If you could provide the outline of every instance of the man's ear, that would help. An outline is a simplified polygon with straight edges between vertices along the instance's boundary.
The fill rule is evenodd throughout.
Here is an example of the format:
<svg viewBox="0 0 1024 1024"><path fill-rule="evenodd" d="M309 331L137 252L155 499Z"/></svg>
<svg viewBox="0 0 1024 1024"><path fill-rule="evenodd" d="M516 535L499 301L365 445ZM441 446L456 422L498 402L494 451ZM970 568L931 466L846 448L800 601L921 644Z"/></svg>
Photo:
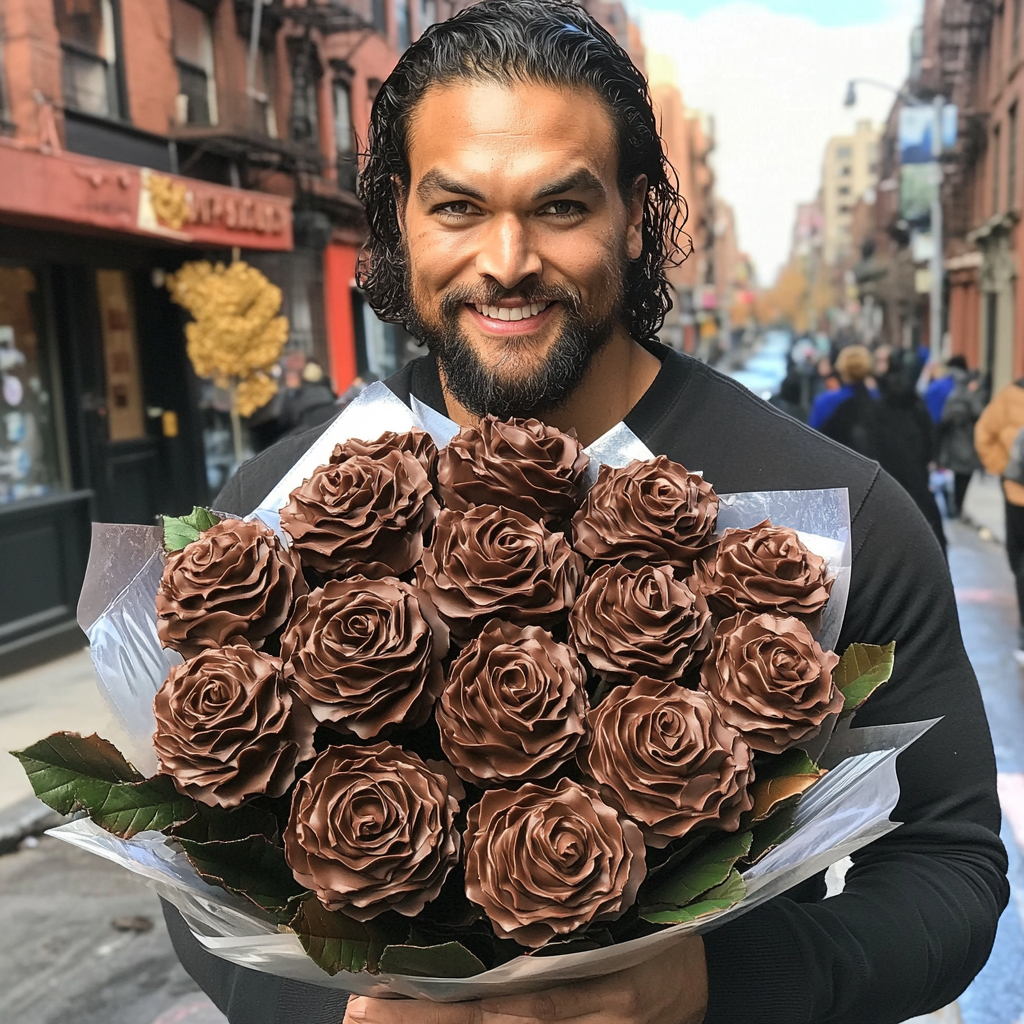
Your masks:
<svg viewBox="0 0 1024 1024"><path fill-rule="evenodd" d="M404 238L406 235L405 216L406 212L407 192L401 180L397 175L392 175L392 187L397 215L398 228Z"/></svg>
<svg viewBox="0 0 1024 1024"><path fill-rule="evenodd" d="M636 260L642 255L643 245L642 228L648 188L648 179L646 175L639 175L634 182L631 196L627 211L627 230L626 245L627 255L630 260Z"/></svg>

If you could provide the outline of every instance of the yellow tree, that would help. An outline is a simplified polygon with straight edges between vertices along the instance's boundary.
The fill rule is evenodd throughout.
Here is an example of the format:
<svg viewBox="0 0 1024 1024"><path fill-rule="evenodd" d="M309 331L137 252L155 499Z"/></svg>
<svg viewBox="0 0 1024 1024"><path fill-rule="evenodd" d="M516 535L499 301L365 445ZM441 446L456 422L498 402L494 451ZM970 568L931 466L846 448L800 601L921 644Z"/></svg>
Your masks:
<svg viewBox="0 0 1024 1024"><path fill-rule="evenodd" d="M278 359L288 336L288 319L279 315L283 293L257 269L237 259L229 265L199 261L184 264L178 272L168 277L167 285L173 300L186 309L194 319L186 325L187 353L198 376L209 379L230 392L233 435L236 461L241 461L242 451L240 417L249 416L268 402L277 391L277 384L268 372Z"/></svg>

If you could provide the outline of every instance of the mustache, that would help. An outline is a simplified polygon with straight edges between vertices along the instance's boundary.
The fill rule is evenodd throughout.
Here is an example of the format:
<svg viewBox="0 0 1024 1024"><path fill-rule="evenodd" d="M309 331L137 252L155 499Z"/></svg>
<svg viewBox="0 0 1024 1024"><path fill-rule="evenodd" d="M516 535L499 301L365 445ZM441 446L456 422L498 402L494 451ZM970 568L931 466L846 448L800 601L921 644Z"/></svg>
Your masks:
<svg viewBox="0 0 1024 1024"><path fill-rule="evenodd" d="M508 289L493 281L490 285L480 287L456 286L448 290L441 299L440 310L442 317L447 320L453 319L466 304L494 305L505 299L514 298L527 304L557 302L562 303L570 316L579 316L582 311L582 297L576 289L561 285L545 285L538 282L530 282Z"/></svg>

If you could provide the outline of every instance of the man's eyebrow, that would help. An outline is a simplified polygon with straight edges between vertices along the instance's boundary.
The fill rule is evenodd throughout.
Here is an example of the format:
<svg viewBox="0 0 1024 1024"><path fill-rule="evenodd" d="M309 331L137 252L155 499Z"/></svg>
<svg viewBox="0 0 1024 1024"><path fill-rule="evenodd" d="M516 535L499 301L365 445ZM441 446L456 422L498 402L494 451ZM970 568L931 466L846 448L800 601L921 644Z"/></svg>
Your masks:
<svg viewBox="0 0 1024 1024"><path fill-rule="evenodd" d="M480 201L484 200L483 194L476 190L450 177L440 170L432 169L425 173L416 186L416 194L422 201L426 201L431 192L441 191L447 193L467 196Z"/></svg>
<svg viewBox="0 0 1024 1024"><path fill-rule="evenodd" d="M572 191L582 191L595 193L603 196L605 192L604 185L594 173L586 168L579 168L566 176L547 185L534 194L534 201L557 196Z"/></svg>

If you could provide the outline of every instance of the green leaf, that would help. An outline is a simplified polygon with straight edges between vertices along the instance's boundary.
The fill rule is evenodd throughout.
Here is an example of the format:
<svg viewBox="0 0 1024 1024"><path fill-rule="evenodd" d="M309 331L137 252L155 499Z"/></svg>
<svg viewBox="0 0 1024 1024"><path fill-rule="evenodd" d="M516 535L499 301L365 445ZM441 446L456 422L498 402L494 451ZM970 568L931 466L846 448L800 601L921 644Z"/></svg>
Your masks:
<svg viewBox="0 0 1024 1024"><path fill-rule="evenodd" d="M253 835L242 839L227 841L197 842L187 838L178 838L179 843L199 875L207 881L244 897L263 909L272 912L283 911L290 900L306 891L295 879L285 859L283 850L275 846L263 835Z"/></svg>
<svg viewBox="0 0 1024 1024"><path fill-rule="evenodd" d="M229 810L197 803L195 815L187 821L171 829L170 834L176 838L190 840L197 843L219 842L237 840L255 836L263 836L272 843L277 842L279 830L277 818L269 811L249 803L233 810Z"/></svg>
<svg viewBox="0 0 1024 1024"><path fill-rule="evenodd" d="M367 922L358 922L341 912L327 910L312 893L299 902L290 923L309 957L331 977L341 971L377 973L379 960L389 941L401 941L408 936L408 927L380 918Z"/></svg>
<svg viewBox="0 0 1024 1024"><path fill-rule="evenodd" d="M168 776L159 775L147 780L130 765L112 744L94 734L88 737L73 733L56 733L14 754L20 760L38 798L59 813L67 815L83 810L101 827L125 839L145 830L163 830L188 820L197 812L194 802L178 793Z"/></svg>
<svg viewBox="0 0 1024 1024"><path fill-rule="evenodd" d="M745 863L752 866L793 833L796 829L794 822L797 797L790 802L776 807L768 818L755 826L753 830L753 839L750 851L744 859Z"/></svg>
<svg viewBox="0 0 1024 1024"><path fill-rule="evenodd" d="M877 688L889 680L893 670L895 641L884 646L852 644L846 649L833 673L833 678L844 699L843 715L851 714L859 709Z"/></svg>
<svg viewBox="0 0 1024 1024"><path fill-rule="evenodd" d="M182 517L174 517L162 516L164 535L164 546L168 552L180 550L199 538L202 532L221 521L205 508L194 506L192 514Z"/></svg>
<svg viewBox="0 0 1024 1024"><path fill-rule="evenodd" d="M642 897L644 905L649 908L659 906L684 907L705 893L726 881L736 862L749 853L752 837L750 832L728 834L708 841L697 850L694 855L667 878L661 879L656 887Z"/></svg>
<svg viewBox="0 0 1024 1024"><path fill-rule="evenodd" d="M745 883L737 870L733 869L724 883L705 893L702 899L685 907L674 910L641 913L641 918L649 923L668 925L686 923L708 915L728 909L740 901L746 894Z"/></svg>
<svg viewBox="0 0 1024 1024"><path fill-rule="evenodd" d="M384 949L379 962L379 973L438 978L464 978L483 973L487 968L476 956L458 942L452 941L443 944L426 947L407 945L389 945Z"/></svg>

